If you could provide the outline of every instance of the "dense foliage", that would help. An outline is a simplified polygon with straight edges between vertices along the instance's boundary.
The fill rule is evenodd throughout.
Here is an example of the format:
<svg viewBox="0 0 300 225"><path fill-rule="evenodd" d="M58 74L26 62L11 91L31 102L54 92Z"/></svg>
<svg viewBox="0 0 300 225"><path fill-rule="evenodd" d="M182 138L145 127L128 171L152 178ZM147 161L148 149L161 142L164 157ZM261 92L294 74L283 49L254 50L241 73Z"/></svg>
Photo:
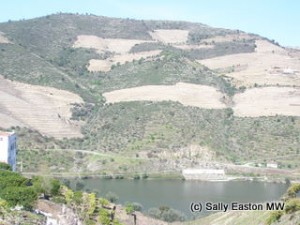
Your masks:
<svg viewBox="0 0 300 225"><path fill-rule="evenodd" d="M152 217L156 218L157 219L163 220L167 222L183 221L187 219L186 218L184 214L179 211L174 209L167 206L162 206L158 208L151 208L148 210L148 214Z"/></svg>
<svg viewBox="0 0 300 225"><path fill-rule="evenodd" d="M267 225L270 225L279 221L285 215L291 215L290 218L293 218L293 214L297 212L300 212L300 198L296 196L299 192L300 194L300 183L295 183L291 185L286 192L283 197L283 199L285 203L284 210L282 211L273 211L268 218L266 222Z"/></svg>
<svg viewBox="0 0 300 225"><path fill-rule="evenodd" d="M1 169L0 172L0 199L6 201L9 207L22 206L26 209L31 209L33 206L39 195L43 194L47 194L49 196L54 196L59 193L60 185L59 181L52 178L47 178L37 177L30 179L24 177L18 173L13 172L9 170L5 170ZM10 168L4 165L3 164L2 168Z"/></svg>

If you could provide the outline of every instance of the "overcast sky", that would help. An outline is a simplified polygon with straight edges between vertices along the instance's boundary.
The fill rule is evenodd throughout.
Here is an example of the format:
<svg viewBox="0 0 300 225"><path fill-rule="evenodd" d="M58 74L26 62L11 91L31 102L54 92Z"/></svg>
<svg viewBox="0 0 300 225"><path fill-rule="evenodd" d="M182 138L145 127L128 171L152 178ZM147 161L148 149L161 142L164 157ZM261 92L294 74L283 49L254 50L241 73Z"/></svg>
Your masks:
<svg viewBox="0 0 300 225"><path fill-rule="evenodd" d="M126 18L168 20L181 20L205 23L210 26L235 29L239 29L244 31L258 34L278 41L281 45L288 46L300 46L300 1L296 0L198 0L132 0L109 0L105 1L101 0L4 0L1 2L0 15L0 22L5 22L9 20L29 19L59 12L88 13L105 16Z"/></svg>

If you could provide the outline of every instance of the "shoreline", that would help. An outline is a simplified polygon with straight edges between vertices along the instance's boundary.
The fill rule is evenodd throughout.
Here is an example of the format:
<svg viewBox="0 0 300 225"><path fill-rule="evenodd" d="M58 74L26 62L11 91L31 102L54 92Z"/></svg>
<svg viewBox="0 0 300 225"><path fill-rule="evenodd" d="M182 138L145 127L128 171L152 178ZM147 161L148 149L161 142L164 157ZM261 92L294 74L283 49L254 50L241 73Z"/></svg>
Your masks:
<svg viewBox="0 0 300 225"><path fill-rule="evenodd" d="M81 180L90 179L116 180L131 180L135 181L144 180L177 180L197 182L224 182L247 181L259 182L272 183L299 183L300 181L296 179L288 179L285 177L280 176L276 177L272 177L262 176L259 177L255 176L232 176L228 175L226 178L222 179L185 179L182 175L178 173L162 174L151 174L146 177L139 176L139 178L135 177L136 174L128 174L120 176L120 174L102 175L104 174L88 174L82 173L84 174L66 173L52 173L47 174L28 172L23 172L22 175L30 177L35 176L46 176L53 177L59 179L83 179Z"/></svg>

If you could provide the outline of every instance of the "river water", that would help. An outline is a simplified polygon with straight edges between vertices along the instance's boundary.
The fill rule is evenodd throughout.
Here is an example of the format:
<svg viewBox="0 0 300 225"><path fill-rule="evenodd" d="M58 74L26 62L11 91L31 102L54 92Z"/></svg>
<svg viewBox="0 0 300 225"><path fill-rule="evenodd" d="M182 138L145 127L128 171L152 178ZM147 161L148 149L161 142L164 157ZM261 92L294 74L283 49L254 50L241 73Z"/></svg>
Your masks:
<svg viewBox="0 0 300 225"><path fill-rule="evenodd" d="M115 193L119 198L118 202L123 204L126 202L137 202L143 205L143 211L147 211L150 207L168 206L176 209L184 213L189 217L200 217L208 214L208 212L204 212L191 214L190 208L191 202L197 202L206 203L204 202L225 203L237 202L244 203L258 203L275 200L280 200L280 198L287 189L289 185L280 183L269 183L249 181L212 182L193 181L173 180L118 180L114 179L110 180L94 178L91 178L80 181L84 183L84 189L97 192L99 195L104 196L109 192Z"/></svg>

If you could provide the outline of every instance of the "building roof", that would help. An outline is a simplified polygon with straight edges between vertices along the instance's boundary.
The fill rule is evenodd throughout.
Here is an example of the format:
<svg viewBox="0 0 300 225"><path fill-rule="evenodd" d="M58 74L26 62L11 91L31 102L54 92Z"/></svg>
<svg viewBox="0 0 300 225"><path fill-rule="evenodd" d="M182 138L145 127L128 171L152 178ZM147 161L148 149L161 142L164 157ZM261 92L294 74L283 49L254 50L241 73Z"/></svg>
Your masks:
<svg viewBox="0 0 300 225"><path fill-rule="evenodd" d="M12 135L15 133L13 132L8 132L0 131L0 136L7 136L7 137Z"/></svg>

